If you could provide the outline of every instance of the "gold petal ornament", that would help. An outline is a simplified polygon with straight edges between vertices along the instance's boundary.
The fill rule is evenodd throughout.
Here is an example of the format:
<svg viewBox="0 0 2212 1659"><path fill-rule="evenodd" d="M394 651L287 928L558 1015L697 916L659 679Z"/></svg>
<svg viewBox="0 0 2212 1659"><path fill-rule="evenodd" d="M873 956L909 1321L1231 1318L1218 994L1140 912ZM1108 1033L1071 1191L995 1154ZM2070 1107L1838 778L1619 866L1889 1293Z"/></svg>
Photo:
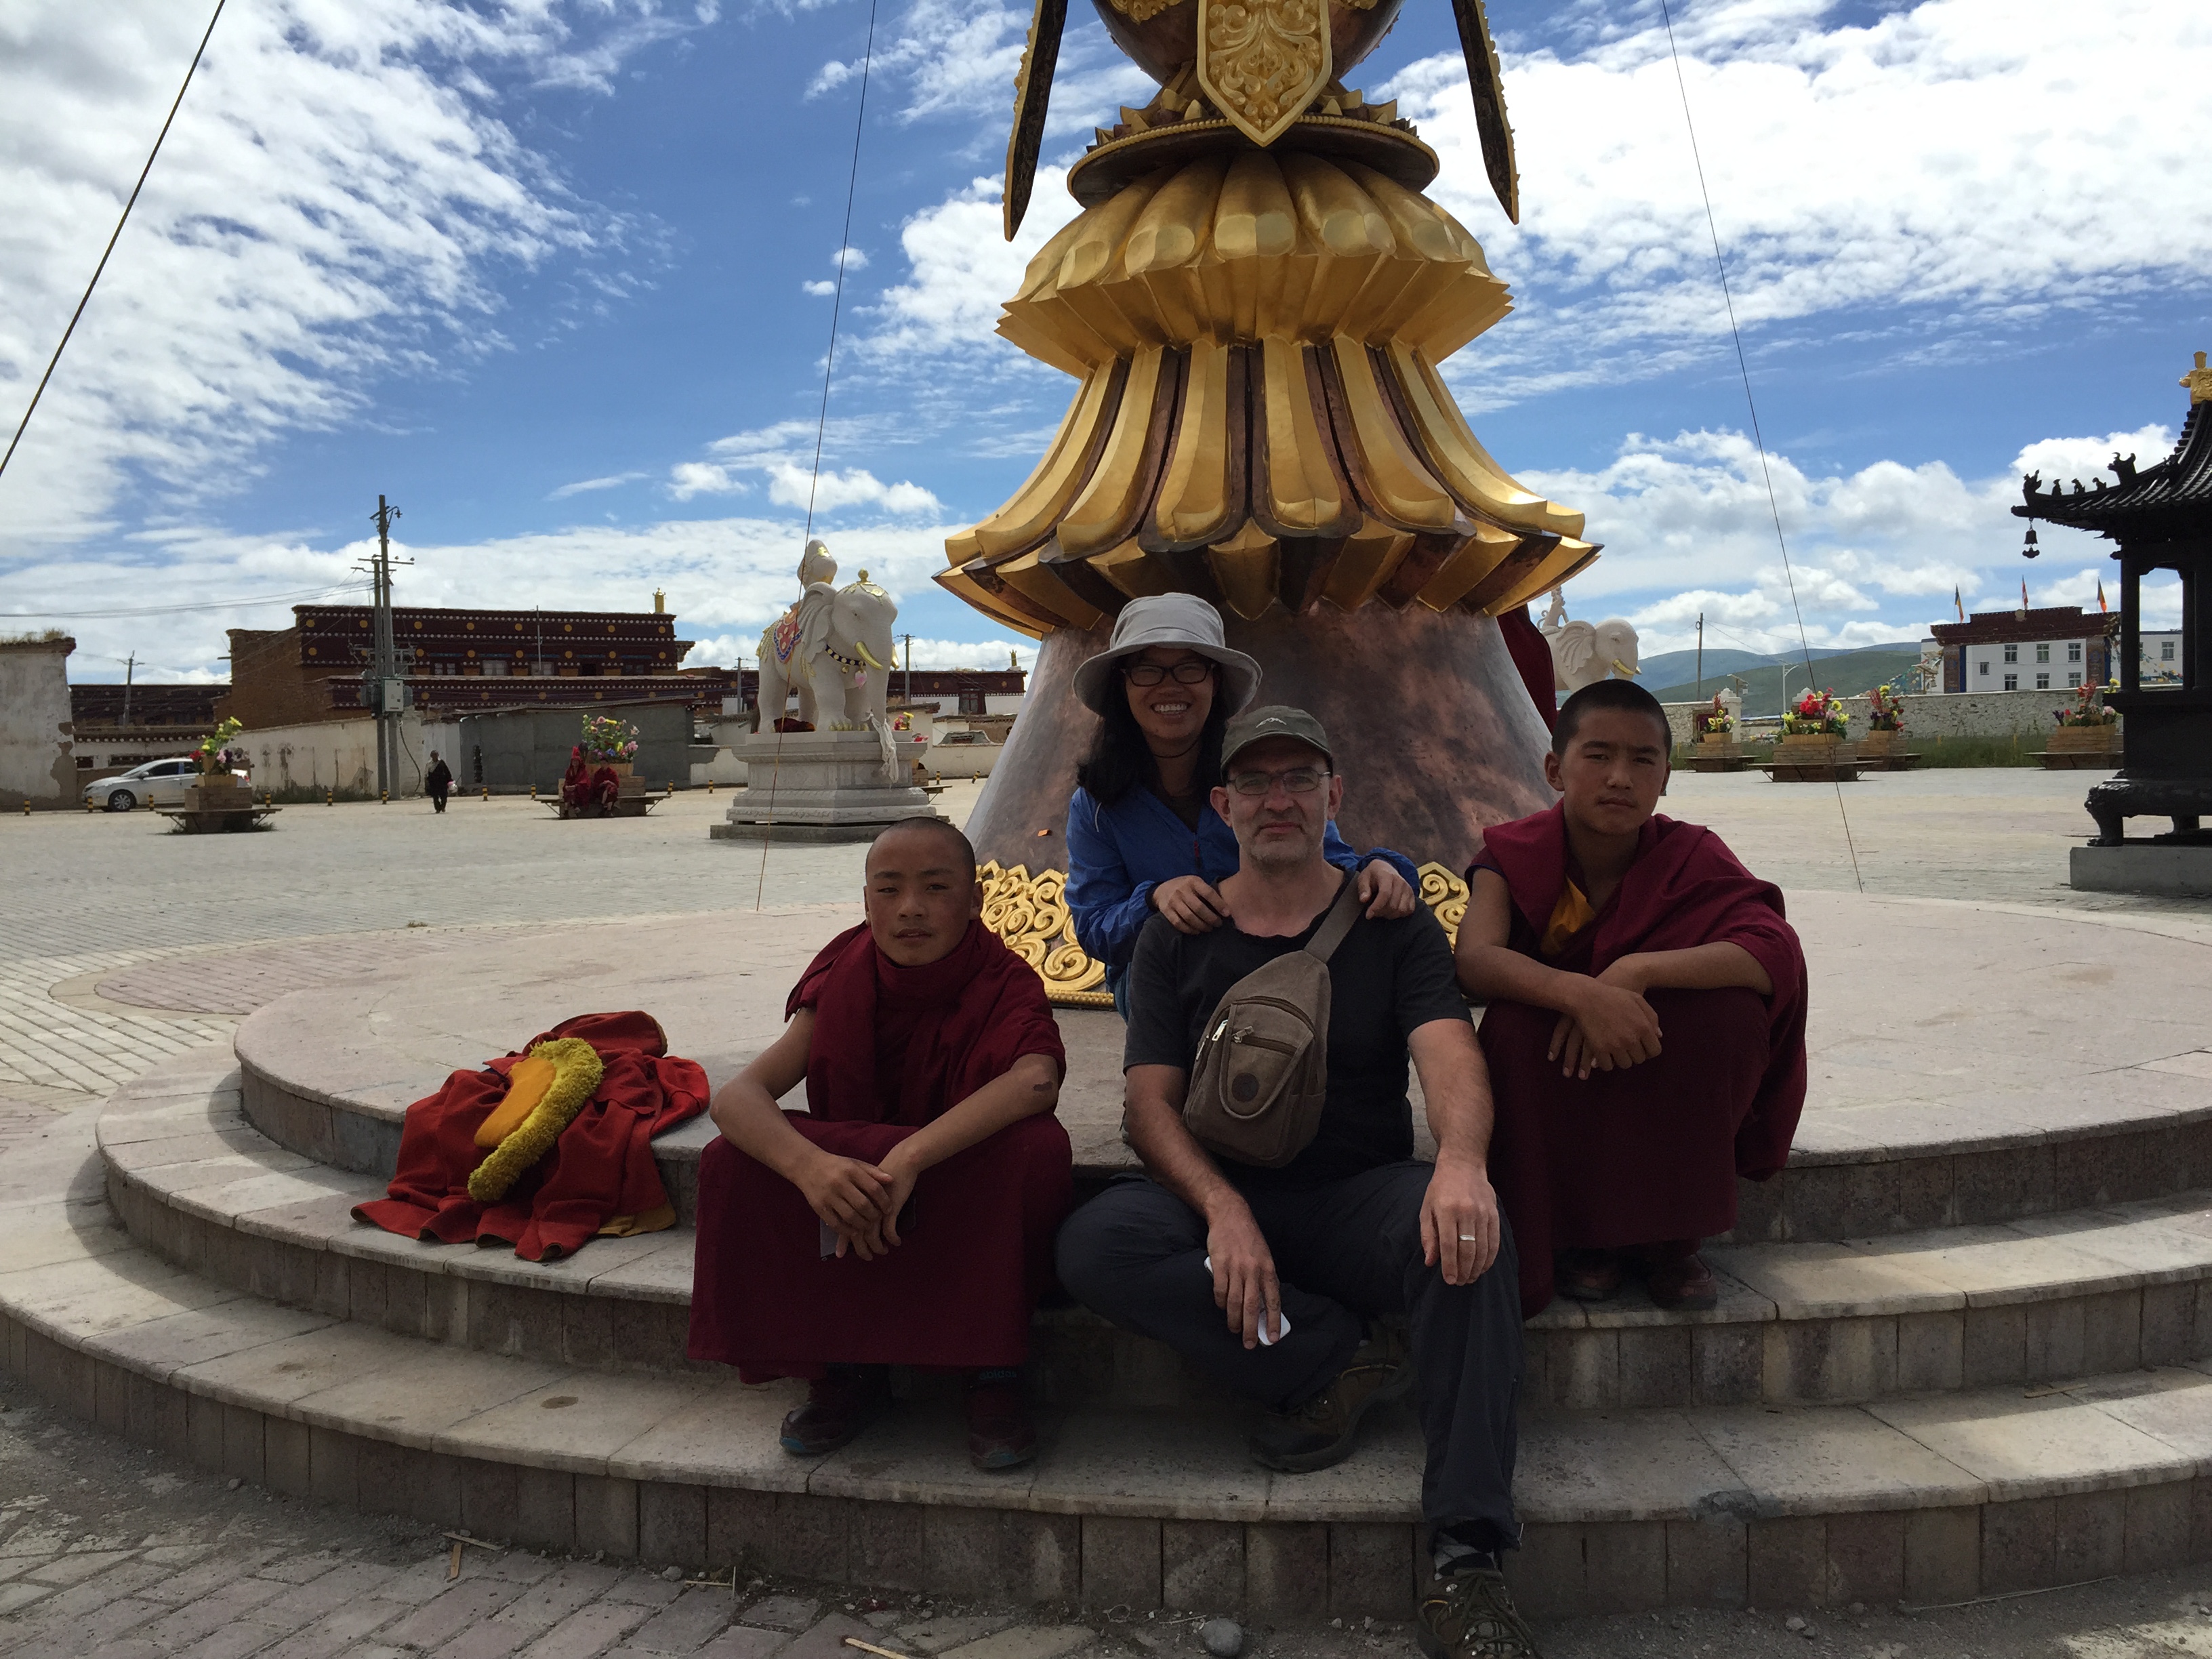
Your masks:
<svg viewBox="0 0 2212 1659"><path fill-rule="evenodd" d="M532 1068L525 1081L538 1095L518 1125L505 1133L468 1179L469 1195L478 1203L494 1203L507 1194L517 1180L552 1149L557 1139L591 1100L604 1076L604 1064L590 1043L580 1038L559 1038L539 1043L510 1072L510 1096L516 1075L536 1060L545 1069Z"/></svg>

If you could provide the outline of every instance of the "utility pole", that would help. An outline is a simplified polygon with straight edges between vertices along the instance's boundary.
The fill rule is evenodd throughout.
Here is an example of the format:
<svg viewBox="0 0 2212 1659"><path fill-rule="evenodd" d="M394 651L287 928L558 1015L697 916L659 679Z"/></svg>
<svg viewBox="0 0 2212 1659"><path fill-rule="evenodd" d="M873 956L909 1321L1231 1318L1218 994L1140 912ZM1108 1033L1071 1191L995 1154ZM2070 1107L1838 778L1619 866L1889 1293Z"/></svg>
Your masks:
<svg viewBox="0 0 2212 1659"><path fill-rule="evenodd" d="M1702 699L1702 639L1704 625L1704 615L1699 611L1697 623L1696 666L1697 687L1697 696Z"/></svg>
<svg viewBox="0 0 2212 1659"><path fill-rule="evenodd" d="M392 613L392 561L389 546L389 525L402 514L380 494L374 520L378 529L378 550L371 558L372 592L372 647L366 702L374 713L377 727L377 785L380 797L387 798L398 777L400 750L399 721L408 699L395 639Z"/></svg>
<svg viewBox="0 0 2212 1659"><path fill-rule="evenodd" d="M125 690L121 715L118 724L121 728L127 728L130 725L132 681L135 675L135 650L126 659L126 672Z"/></svg>
<svg viewBox="0 0 2212 1659"><path fill-rule="evenodd" d="M911 705L913 700L911 677L911 643L914 637L910 632L902 636L904 647L905 702Z"/></svg>

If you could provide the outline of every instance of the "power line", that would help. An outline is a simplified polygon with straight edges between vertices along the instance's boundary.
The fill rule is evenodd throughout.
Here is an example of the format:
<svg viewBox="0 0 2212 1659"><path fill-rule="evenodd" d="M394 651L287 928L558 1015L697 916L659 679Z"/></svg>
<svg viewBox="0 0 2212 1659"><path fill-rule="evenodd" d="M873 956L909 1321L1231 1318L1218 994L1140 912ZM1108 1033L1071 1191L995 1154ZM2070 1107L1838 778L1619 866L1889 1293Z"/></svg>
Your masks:
<svg viewBox="0 0 2212 1659"><path fill-rule="evenodd" d="M42 611L0 612L0 620L81 620L155 616L234 609L290 601L301 602L361 591L364 583L346 583L338 586L228 599L163 605L118 608L69 612Z"/></svg>
<svg viewBox="0 0 2212 1659"><path fill-rule="evenodd" d="M842 301L842 293L851 248L851 224L857 184L857 171L864 130L866 100L871 70L878 0L872 0L858 100L846 205L839 253L829 345L825 365L804 538L810 538L818 484ZM772 840L782 738L783 708L780 706L773 712L773 727L776 735L767 817L763 825L761 863L757 878L756 910L761 908L769 846ZM760 708L757 692L756 708L763 715L769 712Z"/></svg>
<svg viewBox="0 0 2212 1659"><path fill-rule="evenodd" d="M114 230L5 452L0 458L0 474L3 474L86 307L153 166L222 13L226 0L216 0L214 12L138 179L124 207Z"/></svg>
<svg viewBox="0 0 2212 1659"><path fill-rule="evenodd" d="M1762 474L1782 556L1809 688L1814 677L1810 651L1778 507L1778 500L1772 483L1739 325L1736 319L1710 191L1706 180L1667 0L1659 0L1695 168L1708 220L1708 226ZM1837 802L1858 890L1865 891L1838 779L1833 780Z"/></svg>

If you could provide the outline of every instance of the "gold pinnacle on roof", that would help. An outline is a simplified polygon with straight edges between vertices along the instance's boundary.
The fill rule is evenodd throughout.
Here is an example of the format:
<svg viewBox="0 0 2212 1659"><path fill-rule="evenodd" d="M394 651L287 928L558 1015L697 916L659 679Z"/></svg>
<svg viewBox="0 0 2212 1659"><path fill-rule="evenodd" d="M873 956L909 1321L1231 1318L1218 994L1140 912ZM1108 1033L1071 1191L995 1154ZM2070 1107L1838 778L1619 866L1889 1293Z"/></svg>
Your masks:
<svg viewBox="0 0 2212 1659"><path fill-rule="evenodd" d="M2179 384L2190 391L2191 405L2212 402L2212 368L2207 368L2207 353L2199 349L2194 355L2194 368L2182 377Z"/></svg>
<svg viewBox="0 0 2212 1659"><path fill-rule="evenodd" d="M1324 599L1347 611L1370 603L1497 614L1573 577L1596 557L1579 514L1521 486L1483 449L1455 404L1437 367L1510 308L1474 237L1423 194L1438 161L1406 120L1341 82L1393 24L1401 0L1094 0L1109 34L1161 87L1146 107L1126 109L1070 172L1069 190L1085 210L1034 257L998 325L1007 339L1080 382L1058 434L1032 475L999 511L950 539L942 584L994 619L1033 635L1103 624L1129 598L1192 591L1251 621L1279 605L1297 615ZM1006 231L1011 239L1026 209L1065 16L1065 0L1038 0L1016 88L1006 185ZM1455 0L1489 179L1509 217L1518 217L1517 181L1494 55L1480 0Z"/></svg>

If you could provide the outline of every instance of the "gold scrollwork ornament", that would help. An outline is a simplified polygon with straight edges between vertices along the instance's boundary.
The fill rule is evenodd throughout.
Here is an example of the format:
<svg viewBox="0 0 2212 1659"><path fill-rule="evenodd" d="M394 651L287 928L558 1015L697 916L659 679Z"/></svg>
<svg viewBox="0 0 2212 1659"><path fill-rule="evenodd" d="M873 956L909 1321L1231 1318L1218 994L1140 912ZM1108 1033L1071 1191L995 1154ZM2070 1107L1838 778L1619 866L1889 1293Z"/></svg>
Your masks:
<svg viewBox="0 0 2212 1659"><path fill-rule="evenodd" d="M982 921L1040 975L1050 1001L1061 1006L1111 1007L1112 995L1103 990L1104 965L1090 958L1074 938L1072 917L1065 899L1066 873L1049 868L1031 878L1024 865L1003 867L996 860L987 860L978 867L977 877L983 888Z"/></svg>
<svg viewBox="0 0 2212 1659"><path fill-rule="evenodd" d="M1198 77L1201 88L1221 113L1255 143L1266 147L1285 131L1328 85L1331 72L1331 46L1328 21L1328 0L1198 0Z"/></svg>

